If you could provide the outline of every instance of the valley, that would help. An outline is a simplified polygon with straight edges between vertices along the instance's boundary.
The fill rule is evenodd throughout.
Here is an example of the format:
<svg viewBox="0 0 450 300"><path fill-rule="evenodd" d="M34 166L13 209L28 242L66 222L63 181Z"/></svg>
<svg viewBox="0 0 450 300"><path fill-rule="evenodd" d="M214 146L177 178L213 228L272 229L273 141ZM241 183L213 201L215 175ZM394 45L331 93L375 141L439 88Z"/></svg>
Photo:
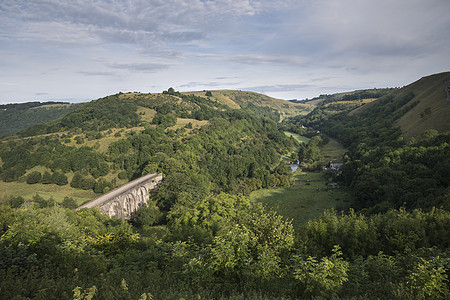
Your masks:
<svg viewBox="0 0 450 300"><path fill-rule="evenodd" d="M450 127L446 105L437 105L444 101L445 89L439 91L450 72L426 77L406 87L364 90L320 96L311 100L286 101L251 92L219 90L180 93L171 88L161 93L119 93L79 105L71 112L2 137L0 146L0 299L21 298L71 299L75 297L98 299L341 299L445 299L449 296L450 220ZM78 206L131 180L153 173L163 173L163 181L150 194L148 205L141 207L132 220L111 219L96 209L73 210ZM291 172L289 162L298 162L298 170Z"/></svg>

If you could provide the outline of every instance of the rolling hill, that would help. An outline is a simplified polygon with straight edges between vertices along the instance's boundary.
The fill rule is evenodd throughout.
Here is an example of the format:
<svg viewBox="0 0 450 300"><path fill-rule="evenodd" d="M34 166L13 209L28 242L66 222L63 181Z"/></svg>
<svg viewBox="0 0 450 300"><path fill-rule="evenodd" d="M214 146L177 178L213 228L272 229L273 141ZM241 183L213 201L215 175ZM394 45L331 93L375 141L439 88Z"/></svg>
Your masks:
<svg viewBox="0 0 450 300"><path fill-rule="evenodd" d="M274 110L279 116L279 121L283 120L284 118L299 115L305 115L314 109L315 105L308 103L294 103L284 100L274 98L263 94L245 91L227 90L211 90L209 98L222 104L229 106L230 108L243 109L250 109L254 110L258 108L264 108ZM208 98L206 95L206 91L198 91L196 92L186 92L183 94L191 94Z"/></svg>
<svg viewBox="0 0 450 300"><path fill-rule="evenodd" d="M92 194L78 194L77 189L91 190L101 193L139 176L158 171L177 182L185 180L194 181L191 185L227 191L250 191L262 186L288 184L283 168L278 168L282 156L296 143L282 132L276 123L284 109L295 109L296 105L286 102L287 106L282 108L282 100L270 99L265 96L251 93L255 99L263 98L258 102L235 100L244 98L239 92L235 93L233 103L240 103L238 110L233 104L228 105L218 100L222 94L217 93L218 97L208 97L176 92L169 90L162 93L121 93L101 98L79 106L76 110L53 121L32 126L0 141L0 189L4 192L0 197L7 200L10 196L19 195L30 199L37 191L60 201L68 196L81 203ZM274 108L264 102L274 103L278 102L278 106ZM83 176L83 182L74 182L73 178L79 178ZM23 184L23 189L16 184Z"/></svg>

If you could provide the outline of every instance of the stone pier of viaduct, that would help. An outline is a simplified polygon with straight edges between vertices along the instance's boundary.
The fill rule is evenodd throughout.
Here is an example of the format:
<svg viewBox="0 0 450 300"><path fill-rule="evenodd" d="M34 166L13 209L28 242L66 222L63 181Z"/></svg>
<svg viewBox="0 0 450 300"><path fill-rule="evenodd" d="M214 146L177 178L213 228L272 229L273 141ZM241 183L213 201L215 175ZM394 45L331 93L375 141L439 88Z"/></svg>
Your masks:
<svg viewBox="0 0 450 300"><path fill-rule="evenodd" d="M162 174L155 173L143 176L117 188L91 201L90 201L79 207L77 209L98 207L101 212L111 217L115 217L123 219L129 219L133 217L139 208L147 203L149 199L149 192L158 186L162 179Z"/></svg>

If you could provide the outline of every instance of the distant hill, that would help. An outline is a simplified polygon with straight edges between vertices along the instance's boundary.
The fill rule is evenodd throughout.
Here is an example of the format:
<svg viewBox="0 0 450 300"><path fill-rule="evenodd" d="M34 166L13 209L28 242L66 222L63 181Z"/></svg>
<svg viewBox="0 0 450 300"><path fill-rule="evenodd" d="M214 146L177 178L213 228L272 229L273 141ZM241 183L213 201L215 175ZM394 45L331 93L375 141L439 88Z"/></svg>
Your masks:
<svg viewBox="0 0 450 300"><path fill-rule="evenodd" d="M239 109L247 109L259 111L262 113L265 107L267 114L271 109L275 114L279 115L279 119L276 121L280 121L287 117L290 117L298 115L305 115L313 110L316 105L309 103L295 103L288 101L271 97L263 94L245 91L227 90L213 90L211 91L206 91L186 92L182 94L190 94L198 96L206 97L232 108ZM206 96L207 92L210 96Z"/></svg>
<svg viewBox="0 0 450 300"><path fill-rule="evenodd" d="M75 110L78 106L77 104L73 104L62 102L29 102L25 103L0 105L0 136L13 134L21 130L31 126L51 121L63 116Z"/></svg>

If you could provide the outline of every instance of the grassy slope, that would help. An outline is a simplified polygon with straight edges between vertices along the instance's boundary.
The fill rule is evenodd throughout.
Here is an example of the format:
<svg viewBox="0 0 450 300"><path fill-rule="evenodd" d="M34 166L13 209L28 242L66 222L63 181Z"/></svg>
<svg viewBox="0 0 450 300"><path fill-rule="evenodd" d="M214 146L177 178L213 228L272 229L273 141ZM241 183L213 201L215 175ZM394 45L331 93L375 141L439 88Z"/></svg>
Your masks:
<svg viewBox="0 0 450 300"><path fill-rule="evenodd" d="M303 136L300 135L292 132L285 131L284 133L288 136L292 136L295 139L300 143L308 143L310 139L310 138Z"/></svg>
<svg viewBox="0 0 450 300"><path fill-rule="evenodd" d="M324 158L326 163L333 160L341 160L346 151L347 153L347 149L334 139L330 138L330 141L325 145L321 148L321 152Z"/></svg>
<svg viewBox="0 0 450 300"><path fill-rule="evenodd" d="M27 171L21 182L17 182L7 183L0 180L0 202L5 201L12 196L21 196L29 200L37 193L45 199L53 197L55 201L60 202L67 196L72 197L80 204L86 201L92 200L100 195L91 191L87 191L71 188L69 184L64 186L59 186L52 184L35 184L31 185L24 182L25 176L33 171L38 171L42 174L46 171L52 172L41 165ZM79 147L86 146L95 148L99 152L106 152L110 144L121 139L126 138L131 131L140 132L146 127L141 126L129 128L113 128L109 134L105 131L102 132L103 138L90 140L85 138L83 144L77 144L75 140L75 136L72 137L70 143L64 143L65 145ZM140 115L144 125L148 126L156 114L155 110L143 107L139 107L137 113ZM206 120L202 121L190 119L177 118L177 124L169 129L175 129L182 127L191 122L194 128L198 128L207 124ZM112 180L117 175L109 174L104 177L108 180ZM66 174L70 184L73 174ZM63 132L45 135L56 135L61 136ZM125 181L118 180L118 184L125 184ZM114 136L118 131L122 134L118 137ZM0 166L3 165L0 158ZM129 97L134 95L126 94ZM83 137L85 134L78 134Z"/></svg>
<svg viewBox="0 0 450 300"><path fill-rule="evenodd" d="M407 138L420 136L420 134L429 129L434 129L442 133L450 132L450 103L446 103L446 93L445 89L446 85L450 83L450 72L447 72L425 77L403 88L397 92L401 96L411 91L415 94L415 98L411 101L420 101L420 103L399 119L396 123L401 128L404 135ZM422 118L420 114L428 108L432 109L430 114Z"/></svg>

